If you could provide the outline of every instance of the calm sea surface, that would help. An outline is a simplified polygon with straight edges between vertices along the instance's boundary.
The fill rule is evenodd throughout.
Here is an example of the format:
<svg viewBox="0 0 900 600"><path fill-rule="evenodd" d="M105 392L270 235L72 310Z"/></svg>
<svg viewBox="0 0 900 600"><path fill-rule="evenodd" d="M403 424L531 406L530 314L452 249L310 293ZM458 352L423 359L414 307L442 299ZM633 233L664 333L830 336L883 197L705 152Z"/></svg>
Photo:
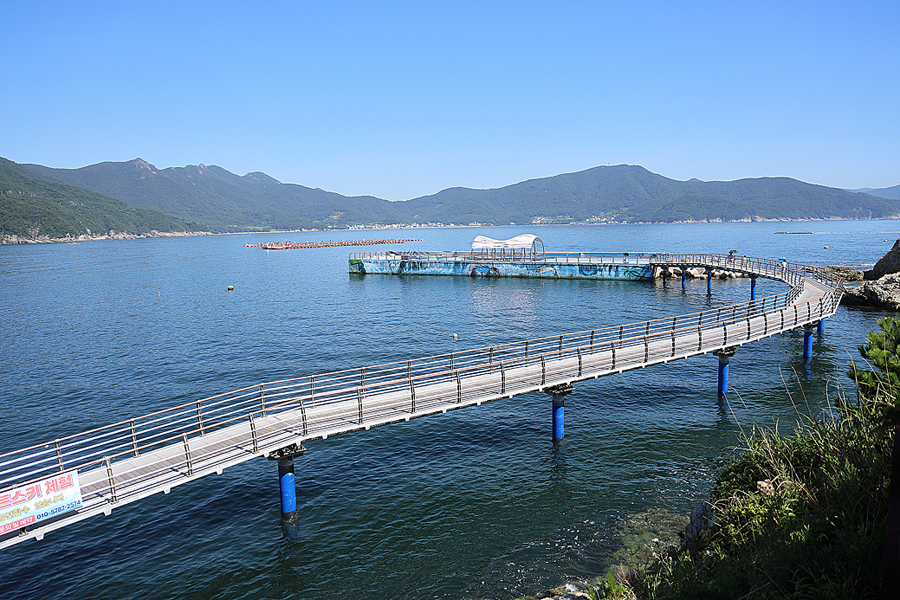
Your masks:
<svg viewBox="0 0 900 600"><path fill-rule="evenodd" d="M276 464L259 459L49 534L42 542L30 541L0 551L0 597L17 599L66 598L227 599L388 598L510 599L599 574L641 542L643 522L684 521L693 506L706 498L723 461L753 424L791 426L799 410L818 410L826 391L850 385L843 373L866 333L884 313L843 308L827 324L810 366L802 365L802 330L741 347L731 363L729 404L716 401L717 358L707 356L578 384L566 403L566 438L558 449L550 442L550 396L539 393L315 442L296 464L300 531L296 540L281 535ZM403 237L425 238L403 249L465 250L478 233L497 238L537 232L549 251L729 252L817 265L874 263L900 235L900 221L845 222L516 227L223 236L0 247L0 453L256 383L686 313L749 299L749 280L715 281L708 297L705 281L641 283L348 275L348 252L389 247L269 251L242 246L251 242ZM786 291L782 284L760 280L758 296ZM816 232L812 235L775 235L776 231Z"/></svg>

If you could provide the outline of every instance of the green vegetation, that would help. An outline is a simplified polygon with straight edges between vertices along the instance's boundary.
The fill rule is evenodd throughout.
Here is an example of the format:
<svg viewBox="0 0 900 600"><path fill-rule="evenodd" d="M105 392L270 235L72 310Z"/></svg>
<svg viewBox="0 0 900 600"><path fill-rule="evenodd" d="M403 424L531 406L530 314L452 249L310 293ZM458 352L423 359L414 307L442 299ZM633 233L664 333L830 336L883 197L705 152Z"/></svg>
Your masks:
<svg viewBox="0 0 900 600"><path fill-rule="evenodd" d="M42 237L53 239L91 235L107 235L110 231L129 234L144 234L155 230L161 232L188 232L205 230L200 224L188 222L156 211L144 209L133 209L123 202L89 191L40 177L18 165L0 158L0 237L15 236L31 239Z"/></svg>
<svg viewBox="0 0 900 600"><path fill-rule="evenodd" d="M756 429L747 437L744 451L721 475L713 491L714 523L690 550L673 550L651 567L618 575L616 588L608 577L596 592L606 598L673 599L807 599L825 600L879 598L882 557L886 535L888 498L894 425L897 421L900 386L900 320L884 318L859 349L866 364L861 367L851 362L851 374L858 382L856 400L839 397L825 418L804 418L794 432L782 435L775 429Z"/></svg>

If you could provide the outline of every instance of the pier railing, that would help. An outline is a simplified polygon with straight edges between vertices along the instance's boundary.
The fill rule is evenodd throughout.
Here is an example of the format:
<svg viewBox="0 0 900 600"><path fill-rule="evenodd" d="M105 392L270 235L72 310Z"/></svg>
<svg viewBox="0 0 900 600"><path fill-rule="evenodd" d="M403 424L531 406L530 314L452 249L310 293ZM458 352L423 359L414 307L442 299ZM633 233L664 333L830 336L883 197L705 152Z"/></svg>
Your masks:
<svg viewBox="0 0 900 600"><path fill-rule="evenodd" d="M286 445L285 440L312 439L432 413L437 401L445 412L448 406L478 403L616 372L736 346L826 318L836 312L842 289L840 280L814 268L761 259L740 259L740 265L726 263L730 257L715 255L654 255L653 264L729 268L790 283L788 292L733 305L682 315L521 341L415 359L256 384L0 455L0 495L69 470L93 473L93 484L84 490L84 507L98 510L129 498L136 499ZM239 441L225 441L213 450L200 451L201 442L237 430ZM166 463L146 465L141 461L154 453L168 456Z"/></svg>
<svg viewBox="0 0 900 600"><path fill-rule="evenodd" d="M479 251L414 251L387 250L381 251L350 253L349 260L425 261L441 263L468 262L518 263L541 264L611 264L620 265L624 264L639 265L650 264L653 254L645 253L578 252L561 252L534 254L489 255Z"/></svg>

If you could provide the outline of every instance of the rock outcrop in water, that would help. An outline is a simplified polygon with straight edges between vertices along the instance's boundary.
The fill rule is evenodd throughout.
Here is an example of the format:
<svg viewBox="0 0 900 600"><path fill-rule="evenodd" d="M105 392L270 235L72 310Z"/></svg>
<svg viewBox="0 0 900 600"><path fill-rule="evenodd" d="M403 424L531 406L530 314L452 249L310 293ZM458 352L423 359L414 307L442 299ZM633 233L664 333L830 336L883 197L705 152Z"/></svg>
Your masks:
<svg viewBox="0 0 900 600"><path fill-rule="evenodd" d="M872 269L864 272L863 277L866 281L858 287L847 287L841 301L844 305L869 306L896 311L900 311L900 239L898 239L893 246L875 265Z"/></svg>
<svg viewBox="0 0 900 600"><path fill-rule="evenodd" d="M900 272L900 239L898 239L890 250L874 265L873 269L869 270L864 273L864 279L871 281L875 281L886 275L892 274Z"/></svg>

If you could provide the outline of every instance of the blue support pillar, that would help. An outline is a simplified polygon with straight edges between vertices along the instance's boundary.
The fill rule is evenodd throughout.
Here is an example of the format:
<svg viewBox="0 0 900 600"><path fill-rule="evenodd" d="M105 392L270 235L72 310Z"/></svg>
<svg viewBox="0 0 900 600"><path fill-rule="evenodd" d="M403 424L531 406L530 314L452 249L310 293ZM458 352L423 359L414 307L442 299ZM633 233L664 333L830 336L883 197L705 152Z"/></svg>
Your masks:
<svg viewBox="0 0 900 600"><path fill-rule="evenodd" d="M820 319L817 326L817 334L820 336L824 334L824 319Z"/></svg>
<svg viewBox="0 0 900 600"><path fill-rule="evenodd" d="M280 492L282 520L288 521L294 519L296 515L296 486L294 470L294 461L293 456L279 458L278 463L278 473L280 485Z"/></svg>
<svg viewBox="0 0 900 600"><path fill-rule="evenodd" d="M269 454L267 459L277 461L278 466L281 518L282 524L290 523L297 518L296 484L294 470L294 458L303 454L307 450L302 446L294 444Z"/></svg>
<svg viewBox="0 0 900 600"><path fill-rule="evenodd" d="M708 294L711 294L711 288L712 272L710 268L706 268L707 284L707 290Z"/></svg>
<svg viewBox="0 0 900 600"><path fill-rule="evenodd" d="M555 396L552 401L552 440L559 440L564 438L564 408L565 404L564 397L557 397Z"/></svg>
<svg viewBox="0 0 900 600"><path fill-rule="evenodd" d="M686 267L682 266L681 269L681 277L682 287L684 288L686 285Z"/></svg>
<svg viewBox="0 0 900 600"><path fill-rule="evenodd" d="M736 348L725 348L713 353L719 358L718 371L718 378L717 395L719 400L723 400L727 398L728 382L728 377L730 358L736 353Z"/></svg>
<svg viewBox="0 0 900 600"><path fill-rule="evenodd" d="M804 325L804 341L803 358L806 363L811 362L812 354L813 338L812 340L813 333L816 327L815 325Z"/></svg>
<svg viewBox="0 0 900 600"><path fill-rule="evenodd" d="M564 418L565 396L575 389L571 384L561 384L544 389L552 398L552 438L555 444L564 438Z"/></svg>
<svg viewBox="0 0 900 600"><path fill-rule="evenodd" d="M756 299L756 289L757 277L751 277L751 301Z"/></svg>

